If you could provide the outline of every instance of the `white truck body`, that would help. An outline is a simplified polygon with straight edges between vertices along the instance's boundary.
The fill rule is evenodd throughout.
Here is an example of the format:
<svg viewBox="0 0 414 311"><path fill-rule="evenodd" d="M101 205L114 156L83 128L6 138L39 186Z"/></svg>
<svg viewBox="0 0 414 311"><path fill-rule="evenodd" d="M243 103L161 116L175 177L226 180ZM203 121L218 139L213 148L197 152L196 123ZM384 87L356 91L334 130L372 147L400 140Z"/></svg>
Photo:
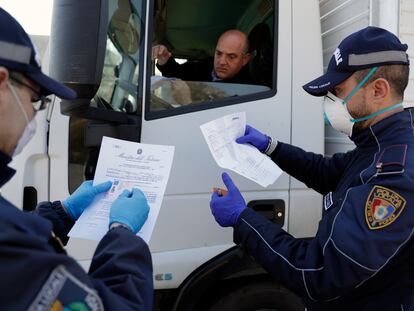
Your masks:
<svg viewBox="0 0 414 311"><path fill-rule="evenodd" d="M163 203L150 244L152 254L156 289L178 288L199 267L215 256L232 247L232 229L224 229L218 226L211 215L209 204L212 186L222 185L220 178L222 170L215 163L202 136L199 125L224 115L241 111L246 111L248 123L278 140L302 147L306 150L329 155L352 148L353 144L347 138L324 126L322 111L322 99L309 96L302 89L302 85L321 74L338 43L347 35L368 25L384 27L399 35L402 41L410 45L409 55L413 58L414 38L414 0L387 1L365 0L301 0L283 1L278 2L277 92L273 97L152 120L142 118L141 143L174 145L176 149L174 162ZM59 107L59 99L55 98L49 110L38 114L38 132L23 153L14 159L11 165L17 169L17 175L1 189L1 194L18 206L23 206L22 192L25 187L33 187L37 190L38 202L48 200L60 200L69 196L68 156L69 140L69 117L61 114ZM285 203L284 228L297 238L311 237L315 234L323 205L321 196L285 173L272 185L265 189L239 176L231 174L247 201L281 198ZM87 269L97 244L87 240L71 239L67 251ZM405 105L414 105L414 86L411 75L410 84L406 93ZM145 46L149 45L149 27L145 27ZM151 2L148 0L146 13L148 22ZM145 105L142 105L142 115L145 115ZM143 101L149 95L144 92ZM143 76L149 74L145 68Z"/></svg>

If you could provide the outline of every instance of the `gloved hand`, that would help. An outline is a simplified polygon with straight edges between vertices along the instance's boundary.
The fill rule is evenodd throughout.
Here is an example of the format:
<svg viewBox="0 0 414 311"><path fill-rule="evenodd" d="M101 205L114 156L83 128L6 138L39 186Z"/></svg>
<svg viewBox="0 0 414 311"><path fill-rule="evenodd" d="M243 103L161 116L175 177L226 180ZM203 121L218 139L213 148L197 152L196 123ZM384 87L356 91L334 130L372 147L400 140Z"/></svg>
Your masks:
<svg viewBox="0 0 414 311"><path fill-rule="evenodd" d="M213 215L220 226L225 227L234 226L238 220L239 216L247 207L244 199L241 194L239 190L234 184L230 177L227 173L223 173L222 176L223 181L226 186L228 190L227 194L223 196L219 196L218 192L213 192L213 194L210 203L210 207Z"/></svg>
<svg viewBox="0 0 414 311"><path fill-rule="evenodd" d="M269 137L252 127L246 124L246 128L244 136L242 136L236 139L236 143L243 144L248 143L252 145L258 149L259 151L263 153L267 148L269 141Z"/></svg>
<svg viewBox="0 0 414 311"><path fill-rule="evenodd" d="M109 223L109 227L113 223L119 223L128 226L134 233L138 233L144 224L148 217L149 212L149 208L147 200L143 192L137 188L133 188L132 191L126 190L113 202L110 210Z"/></svg>
<svg viewBox="0 0 414 311"><path fill-rule="evenodd" d="M112 182L108 181L95 186L93 186L93 181L85 181L78 187L72 195L62 202L63 206L66 210L72 219L76 221L87 207L92 203L96 195L107 191L112 187Z"/></svg>

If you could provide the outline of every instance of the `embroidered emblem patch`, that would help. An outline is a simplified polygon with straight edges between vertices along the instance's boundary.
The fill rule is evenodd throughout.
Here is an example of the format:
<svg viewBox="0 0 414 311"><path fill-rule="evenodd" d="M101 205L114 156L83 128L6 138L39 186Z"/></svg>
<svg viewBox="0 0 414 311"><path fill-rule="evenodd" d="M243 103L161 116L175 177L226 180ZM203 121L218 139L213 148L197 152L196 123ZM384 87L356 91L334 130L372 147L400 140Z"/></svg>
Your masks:
<svg viewBox="0 0 414 311"><path fill-rule="evenodd" d="M63 311L67 310L82 311L103 311L104 309L103 303L98 295L95 291L84 284L73 275L62 265L60 265L54 269L45 283L34 301L28 311Z"/></svg>
<svg viewBox="0 0 414 311"><path fill-rule="evenodd" d="M365 207L365 216L368 226L371 230L380 229L385 227L389 225L397 219L400 215L406 205L406 200L396 192L381 186L375 186L372 190L366 202Z"/></svg>

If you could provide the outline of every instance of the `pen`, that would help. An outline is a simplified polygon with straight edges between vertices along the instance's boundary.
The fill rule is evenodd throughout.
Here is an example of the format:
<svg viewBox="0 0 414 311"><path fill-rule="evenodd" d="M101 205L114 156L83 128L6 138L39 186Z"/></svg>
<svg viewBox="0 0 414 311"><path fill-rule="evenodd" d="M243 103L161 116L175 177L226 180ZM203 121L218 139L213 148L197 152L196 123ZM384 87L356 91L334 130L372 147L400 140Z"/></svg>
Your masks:
<svg viewBox="0 0 414 311"><path fill-rule="evenodd" d="M228 191L224 189L216 187L214 187L213 190L213 192L217 192L219 196L224 196L228 194Z"/></svg>

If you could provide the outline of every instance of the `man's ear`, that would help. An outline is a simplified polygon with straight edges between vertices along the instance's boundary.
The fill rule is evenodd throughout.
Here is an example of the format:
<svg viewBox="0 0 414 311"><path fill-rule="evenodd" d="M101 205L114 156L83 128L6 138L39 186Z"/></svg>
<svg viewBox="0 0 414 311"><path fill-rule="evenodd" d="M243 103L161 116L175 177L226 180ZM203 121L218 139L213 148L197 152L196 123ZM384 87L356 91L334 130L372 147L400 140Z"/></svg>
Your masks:
<svg viewBox="0 0 414 311"><path fill-rule="evenodd" d="M252 56L252 54L251 53L247 53L243 55L242 64L242 66L244 66L251 60Z"/></svg>
<svg viewBox="0 0 414 311"><path fill-rule="evenodd" d="M386 79L380 78L379 78L372 82L372 90L373 100L377 102L383 102L385 98L386 100L391 94L391 88L389 83Z"/></svg>
<svg viewBox="0 0 414 311"><path fill-rule="evenodd" d="M9 72L5 67L1 67L0 65L0 91L2 91L6 89L7 87L7 82L9 79Z"/></svg>
<svg viewBox="0 0 414 311"><path fill-rule="evenodd" d="M0 112L2 112L3 108L6 107L7 107L7 100L5 100L5 91L7 88L7 82L9 79L9 71L4 67L0 66Z"/></svg>

